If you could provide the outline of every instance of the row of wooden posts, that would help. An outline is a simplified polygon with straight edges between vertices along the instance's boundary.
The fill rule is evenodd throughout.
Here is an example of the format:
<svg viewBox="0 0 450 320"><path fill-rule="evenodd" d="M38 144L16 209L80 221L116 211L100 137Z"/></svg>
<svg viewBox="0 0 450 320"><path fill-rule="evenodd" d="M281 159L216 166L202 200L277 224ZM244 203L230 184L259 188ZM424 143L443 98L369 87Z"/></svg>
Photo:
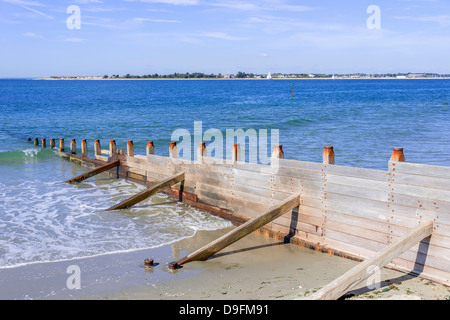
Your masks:
<svg viewBox="0 0 450 320"><path fill-rule="evenodd" d="M430 236L433 231L433 221L421 224L413 229L398 240L363 262L354 267L341 276L307 298L312 300L331 299L337 299L363 281L374 274L378 268L381 268L425 238ZM221 250L286 213L288 211L300 206L300 194L294 194L279 203L272 206L262 213L219 238L180 259L169 264L169 269L176 269L191 261L204 261ZM114 210L128 208L158 192L179 182L183 183L185 179L185 172L180 172L175 175L166 179L109 209ZM120 160L117 160L66 182L78 182L116 166L120 166ZM326 146L323 153L324 163L334 164L334 156L333 147ZM402 148L394 148L390 161L405 161ZM272 155L280 158L284 158L281 145L276 145ZM129 157L134 155L132 141L128 141L127 150ZM206 155L205 143L200 143L198 151L202 156ZM236 158L240 157L239 144L234 144L233 153ZM176 143L171 141L170 148L171 156L176 155ZM147 154L154 153L153 143L149 142L147 146ZM96 154L101 154L100 143L97 139L95 145ZM110 146L110 153L116 152L115 142L111 139ZM86 140L83 140L82 149L83 155L87 155ZM71 152L76 153L75 139L71 140ZM60 150L64 152L64 140L60 139ZM41 145L45 148L45 139ZM54 148L54 139L50 146ZM39 141L35 140L35 145Z"/></svg>
<svg viewBox="0 0 450 320"><path fill-rule="evenodd" d="M325 146L323 153L323 164L335 164L335 156L333 146ZM403 148L393 148L393 149L390 161L395 161L404 162L405 160ZM232 149L232 161L241 161L241 151L239 143L234 143ZM274 145L274 149L272 153L272 158L284 158L284 154L282 145L278 144ZM176 144L176 142L170 142L169 151L169 158L177 158L178 154ZM205 142L200 142L197 151L198 157L207 157L206 145ZM132 157L134 155L134 145L132 140L128 140L127 145L127 155ZM146 154L150 155L155 153L155 149L153 141L147 141ZM100 142L100 140L95 140L94 145L94 154L100 156L102 153ZM113 154L117 153L117 148L115 140L110 140L109 149L109 154ZM81 143L81 152L83 157L87 157L87 140L83 139ZM76 154L76 140L71 138L70 145L70 154ZM65 152L65 144L64 139L59 139L59 149L61 152ZM50 139L50 148L55 148L55 139ZM46 139L42 138L42 147L46 149ZM34 142L35 147L39 145L39 139L35 137ZM31 138L28 139L30 142Z"/></svg>

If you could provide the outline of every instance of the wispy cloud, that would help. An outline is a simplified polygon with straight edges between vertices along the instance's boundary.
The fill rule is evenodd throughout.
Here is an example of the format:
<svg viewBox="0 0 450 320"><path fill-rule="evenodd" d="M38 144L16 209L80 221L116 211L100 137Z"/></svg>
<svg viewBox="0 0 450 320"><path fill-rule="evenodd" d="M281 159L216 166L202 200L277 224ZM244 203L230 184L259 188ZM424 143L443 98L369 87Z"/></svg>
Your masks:
<svg viewBox="0 0 450 320"><path fill-rule="evenodd" d="M394 17L395 19L402 20L408 20L422 22L432 22L437 23L441 26L445 27L450 26L450 15L438 15L434 16L423 16L419 17L403 16L398 16Z"/></svg>
<svg viewBox="0 0 450 320"><path fill-rule="evenodd" d="M37 34L33 32L28 32L21 34L26 37L34 38L39 39L45 39L42 36Z"/></svg>
<svg viewBox="0 0 450 320"><path fill-rule="evenodd" d="M168 23L181 23L181 21L177 20L158 19L143 18L135 18L131 20L134 22L151 22Z"/></svg>
<svg viewBox="0 0 450 320"><path fill-rule="evenodd" d="M248 40L248 38L232 36L222 32L203 32L205 33L197 34L197 36L202 37L213 38L217 39L226 40L237 41Z"/></svg>
<svg viewBox="0 0 450 320"><path fill-rule="evenodd" d="M37 6L41 7L45 5L41 3L36 1L32 1L18 0L0 0L2 2L18 5L25 6Z"/></svg>
<svg viewBox="0 0 450 320"><path fill-rule="evenodd" d="M184 6L196 5L200 4L199 0L124 0L129 2L134 1L138 1L148 3L157 3L161 4L178 5L186 5Z"/></svg>
<svg viewBox="0 0 450 320"><path fill-rule="evenodd" d="M28 7L24 5L21 5L21 7L32 12L45 17L49 19L53 19L53 17L46 14L45 13L35 9Z"/></svg>
<svg viewBox="0 0 450 320"><path fill-rule="evenodd" d="M74 37L70 38L66 38L62 40L65 42L80 43L84 41L85 41L85 39Z"/></svg>

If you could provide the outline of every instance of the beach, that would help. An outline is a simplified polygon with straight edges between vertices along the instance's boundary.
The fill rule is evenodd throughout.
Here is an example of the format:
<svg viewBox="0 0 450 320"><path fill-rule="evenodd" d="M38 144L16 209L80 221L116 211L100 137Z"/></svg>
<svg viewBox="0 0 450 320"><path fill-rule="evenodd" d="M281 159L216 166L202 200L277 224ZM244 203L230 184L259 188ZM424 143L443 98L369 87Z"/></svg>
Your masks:
<svg viewBox="0 0 450 320"><path fill-rule="evenodd" d="M213 231L200 231L193 237L157 248L124 253L110 254L95 257L56 262L36 264L0 270L0 299L5 300L25 299L38 300L64 300L68 299L97 300L283 300L304 299L357 264L358 262L272 239L256 233L251 234L215 255L206 261L189 263L176 270L168 269L168 263L179 258L222 235L234 227ZM349 293L347 299L441 300L450 297L450 289L442 285L385 268L382 271L381 282L378 289L368 291L363 283L358 289ZM69 266L78 266L80 271L80 289L70 289L68 283L71 273L67 271ZM153 259L155 264L151 267L145 266L144 259Z"/></svg>

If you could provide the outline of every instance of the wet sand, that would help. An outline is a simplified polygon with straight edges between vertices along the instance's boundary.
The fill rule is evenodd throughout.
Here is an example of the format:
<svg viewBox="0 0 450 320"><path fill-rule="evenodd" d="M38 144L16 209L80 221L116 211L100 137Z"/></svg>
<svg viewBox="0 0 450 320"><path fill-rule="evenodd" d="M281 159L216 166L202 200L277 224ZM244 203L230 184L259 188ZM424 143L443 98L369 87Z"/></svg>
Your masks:
<svg viewBox="0 0 450 320"><path fill-rule="evenodd" d="M288 244L254 233L230 246L204 262L191 262L176 270L170 270L167 264L180 258L229 231L231 228L217 231L199 231L195 237L157 248L68 261L36 264L20 267L0 270L0 299L65 299L170 300L285 300L304 298L336 278L358 263L358 262L315 251L292 244ZM360 289L352 292L348 299L420 299L433 300L448 299L450 295L450 288L396 271L383 269L381 275L381 282L375 290L368 291L363 283ZM73 274L68 272L68 267L74 265L80 268L80 289L68 289L67 281ZM144 260L149 258L154 259L154 267L145 267Z"/></svg>

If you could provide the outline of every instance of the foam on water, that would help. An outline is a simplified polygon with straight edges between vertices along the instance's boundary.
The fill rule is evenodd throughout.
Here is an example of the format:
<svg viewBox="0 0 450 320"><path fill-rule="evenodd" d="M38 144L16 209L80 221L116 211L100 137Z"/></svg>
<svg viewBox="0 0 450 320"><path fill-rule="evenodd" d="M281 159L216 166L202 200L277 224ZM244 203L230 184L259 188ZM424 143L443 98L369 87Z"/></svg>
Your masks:
<svg viewBox="0 0 450 320"><path fill-rule="evenodd" d="M177 202L165 195L159 194L127 210L108 212L104 209L142 190L146 187L121 179L112 179L105 176L99 176L80 184L69 185L62 183L66 178L87 170L53 155L52 160L11 165L0 165L0 207L4 209L0 213L0 268L10 268L32 263L50 262L158 247L192 236L199 230L212 230L231 226L229 222ZM31 175L22 175L17 180L12 170L31 170ZM32 158L41 153L33 149L27 149L22 152Z"/></svg>

